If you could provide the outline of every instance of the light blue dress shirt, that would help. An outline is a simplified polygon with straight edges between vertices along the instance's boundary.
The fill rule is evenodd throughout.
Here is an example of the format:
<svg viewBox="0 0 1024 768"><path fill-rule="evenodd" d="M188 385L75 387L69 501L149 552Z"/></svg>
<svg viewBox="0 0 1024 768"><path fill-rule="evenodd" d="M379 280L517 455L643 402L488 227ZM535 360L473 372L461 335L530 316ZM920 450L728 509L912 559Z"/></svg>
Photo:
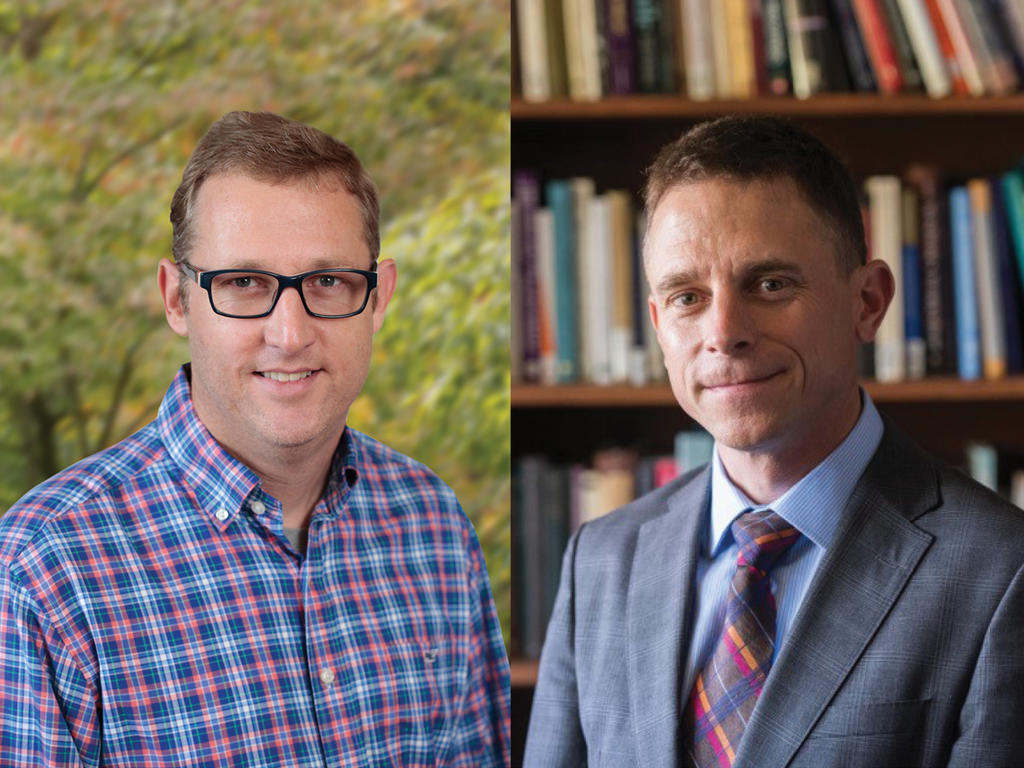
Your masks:
<svg viewBox="0 0 1024 768"><path fill-rule="evenodd" d="M697 568L694 625L685 671L684 696L689 697L697 672L711 655L719 638L729 585L734 572L738 549L729 526L741 512L769 507L800 531L802 537L775 563L770 575L777 611L775 654L782 645L794 617L822 557L833 541L843 508L879 444L883 431L881 418L867 393L861 390L862 410L855 427L834 451L778 499L768 504L757 505L730 481L716 450L713 458L711 501L708 518L705 522Z"/></svg>

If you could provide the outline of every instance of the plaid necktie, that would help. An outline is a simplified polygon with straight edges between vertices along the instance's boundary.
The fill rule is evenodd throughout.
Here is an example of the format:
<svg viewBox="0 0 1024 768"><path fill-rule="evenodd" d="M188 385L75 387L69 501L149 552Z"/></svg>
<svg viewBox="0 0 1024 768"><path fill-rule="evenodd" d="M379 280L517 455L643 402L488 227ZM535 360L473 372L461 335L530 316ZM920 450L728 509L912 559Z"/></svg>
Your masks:
<svg viewBox="0 0 1024 768"><path fill-rule="evenodd" d="M771 510L743 513L732 523L731 530L740 550L727 601L722 633L713 654L697 678L684 714L684 739L693 738L688 745L694 766L729 767L770 669L774 647L776 609L767 572L774 563L799 537L799 532Z"/></svg>

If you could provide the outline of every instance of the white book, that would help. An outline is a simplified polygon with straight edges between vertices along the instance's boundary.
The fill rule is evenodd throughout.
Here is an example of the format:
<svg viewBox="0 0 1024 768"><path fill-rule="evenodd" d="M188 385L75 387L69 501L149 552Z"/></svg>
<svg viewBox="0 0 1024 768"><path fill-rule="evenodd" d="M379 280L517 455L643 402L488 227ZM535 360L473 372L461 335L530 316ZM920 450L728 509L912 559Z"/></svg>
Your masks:
<svg viewBox="0 0 1024 768"><path fill-rule="evenodd" d="M589 252L589 219L591 208L591 201L596 193L593 179L586 177L575 177L570 179L573 207L576 251L577 327L579 331L578 346L580 379L585 382L593 382L593 366L589 346L586 341L588 334L587 323L593 311L589 308L594 299L593 292L589 287L592 278L592 274L588 264Z"/></svg>
<svg viewBox="0 0 1024 768"><path fill-rule="evenodd" d="M935 0L952 42L956 58L959 63L970 96L985 96L986 88L979 64L968 38L966 28L955 6L954 0Z"/></svg>
<svg viewBox="0 0 1024 768"><path fill-rule="evenodd" d="M871 258L885 262L892 272L895 280L895 294L875 337L875 378L881 382L903 381L906 377L905 326L903 288L901 217L901 188L899 179L894 176L873 176L864 181L869 200L870 220Z"/></svg>
<svg viewBox="0 0 1024 768"><path fill-rule="evenodd" d="M711 11L707 0L680 0L680 11L679 15L680 33L678 39L682 42L684 60L686 91L688 97L693 100L709 100L715 97L716 88L714 51L712 38Z"/></svg>
<svg viewBox="0 0 1024 768"><path fill-rule="evenodd" d="M629 193L621 190L613 190L606 193L609 208L611 264L610 292L611 296L610 319L610 374L612 382L625 383L630 379L630 354L633 332L633 309L635 292L633 286L632 207Z"/></svg>
<svg viewBox="0 0 1024 768"><path fill-rule="evenodd" d="M518 0L517 17L519 28L519 40L520 66L523 99L527 101L545 101L551 98L551 80L549 68L548 47L544 0Z"/></svg>
<svg viewBox="0 0 1024 768"><path fill-rule="evenodd" d="M898 0L899 7L928 95L934 98L942 98L952 91L952 81L946 67L924 0Z"/></svg>
<svg viewBox="0 0 1024 768"><path fill-rule="evenodd" d="M588 283L584 289L592 295L589 304L589 316L584 319L584 342L589 348L589 358L591 366L591 382L600 385L607 385L612 382L610 332L613 301L612 292L612 225L607 195L596 195L591 200L587 234L588 252L584 255L587 265Z"/></svg>
<svg viewBox="0 0 1024 768"><path fill-rule="evenodd" d="M539 315L538 322L540 341L540 383L544 385L555 385L558 380L557 371L556 322L554 291L555 279L554 238L554 219L551 210L547 208L538 208L534 215L534 232L537 261L537 304Z"/></svg>
<svg viewBox="0 0 1024 768"><path fill-rule="evenodd" d="M595 101L601 98L599 43L595 0L563 0L563 9L565 29L567 62L570 98L577 101Z"/></svg>
<svg viewBox="0 0 1024 768"><path fill-rule="evenodd" d="M798 0L783 0L783 8L786 21L787 40L794 95L798 98L803 99L808 98L816 92L817 86L821 79L821 72L811 72L808 67L808 57L804 45L804 38L800 24L801 15Z"/></svg>
<svg viewBox="0 0 1024 768"><path fill-rule="evenodd" d="M972 179L967 184L970 202L977 287L977 297L981 335L984 378L992 379L1005 377L1007 365L1007 349L1003 319L1002 295L1000 291L994 231L993 227L991 191L987 179Z"/></svg>

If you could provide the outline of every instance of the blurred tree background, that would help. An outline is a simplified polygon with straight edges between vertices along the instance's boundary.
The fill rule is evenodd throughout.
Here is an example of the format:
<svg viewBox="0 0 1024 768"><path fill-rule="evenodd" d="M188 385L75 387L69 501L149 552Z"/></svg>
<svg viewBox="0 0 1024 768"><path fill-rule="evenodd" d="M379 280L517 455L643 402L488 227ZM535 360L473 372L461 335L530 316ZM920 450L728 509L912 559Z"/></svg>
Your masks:
<svg viewBox="0 0 1024 768"><path fill-rule="evenodd" d="M242 0L0 0L0 513L35 484L73 462L126 436L153 418L166 387L187 355L187 345L166 327L156 285L156 264L170 252L169 204L187 157L210 123L231 109L270 110L314 125L352 145L381 189L383 254L399 264L399 288L380 335L366 388L350 413L350 424L427 463L453 487L481 537L505 631L509 616L509 209L509 0L277 0L258 2Z"/></svg>

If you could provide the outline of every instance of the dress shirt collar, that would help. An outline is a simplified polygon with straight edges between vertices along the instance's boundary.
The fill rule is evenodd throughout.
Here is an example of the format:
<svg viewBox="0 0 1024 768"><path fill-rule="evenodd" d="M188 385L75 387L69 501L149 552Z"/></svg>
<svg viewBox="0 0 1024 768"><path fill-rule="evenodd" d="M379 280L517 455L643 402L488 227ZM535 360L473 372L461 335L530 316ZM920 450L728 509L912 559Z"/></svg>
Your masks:
<svg viewBox="0 0 1024 768"><path fill-rule="evenodd" d="M157 419L158 431L171 459L179 468L185 481L194 491L200 508L209 515L213 524L220 530L226 529L245 505L261 500L267 507L279 508L279 504L262 491L260 479L249 467L229 454L214 438L198 418L192 403L190 385L191 373L190 364L184 364L174 378L161 404ZM333 458L325 496L328 501L343 496L358 478L361 450L353 430L346 428ZM341 505L329 503L327 508L336 510Z"/></svg>
<svg viewBox="0 0 1024 768"><path fill-rule="evenodd" d="M840 514L879 444L883 433L882 421L869 395L861 389L862 410L855 426L838 447L778 499L769 504L759 505L750 500L729 478L722 464L716 447L712 461L711 518L704 543L705 551L714 556L732 541L730 526L734 519L745 510L770 507L815 544L825 550L829 547L840 524Z"/></svg>

